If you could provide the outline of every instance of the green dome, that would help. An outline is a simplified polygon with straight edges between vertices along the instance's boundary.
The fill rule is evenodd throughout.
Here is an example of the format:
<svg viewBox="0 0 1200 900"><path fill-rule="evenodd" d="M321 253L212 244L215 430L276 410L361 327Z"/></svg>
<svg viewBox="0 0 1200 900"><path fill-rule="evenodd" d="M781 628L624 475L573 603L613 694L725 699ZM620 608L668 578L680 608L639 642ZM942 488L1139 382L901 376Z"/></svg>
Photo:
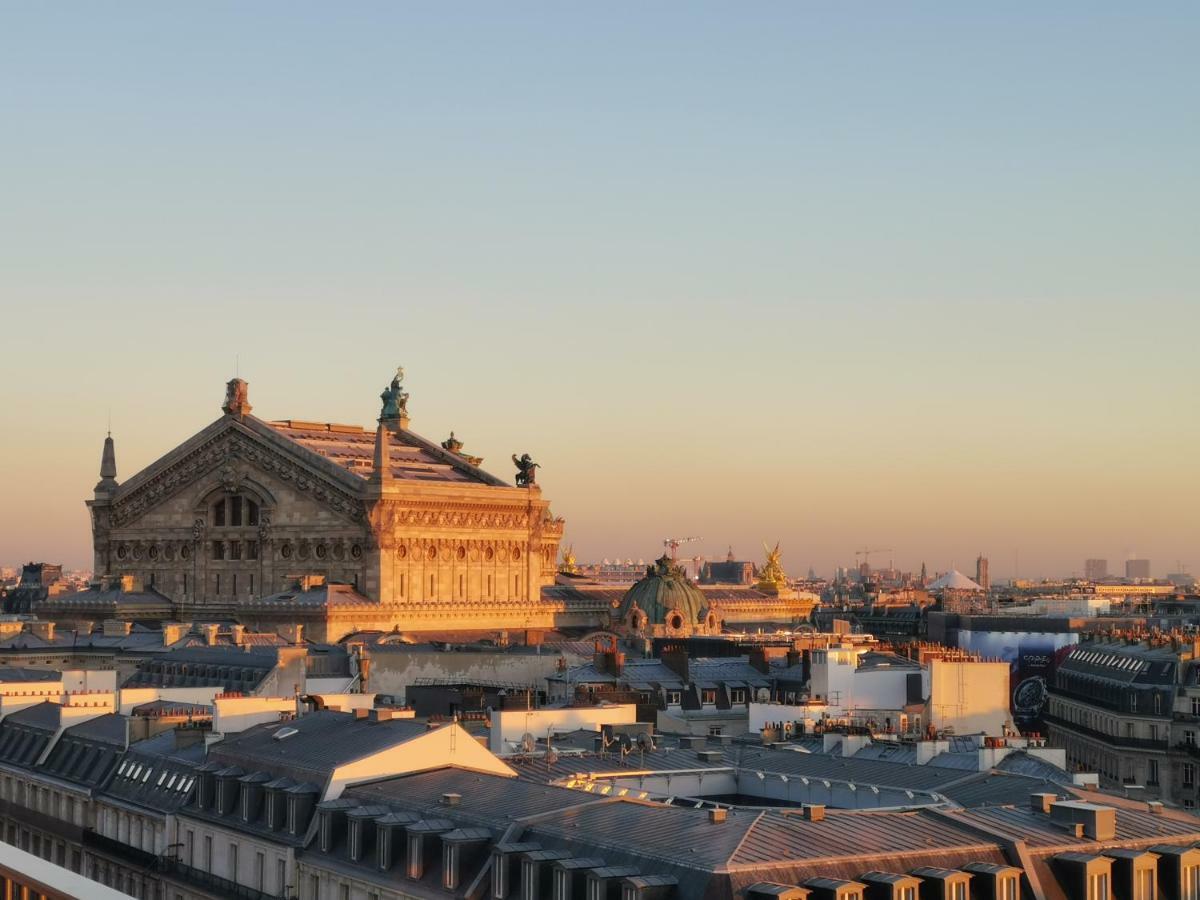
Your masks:
<svg viewBox="0 0 1200 900"><path fill-rule="evenodd" d="M681 568L664 555L647 569L647 574L627 591L620 604L619 617L627 623L634 604L646 616L648 625L664 625L677 631L680 626L690 628L704 622L708 609L708 599L686 576ZM668 620L676 611L682 616L683 622L677 625Z"/></svg>

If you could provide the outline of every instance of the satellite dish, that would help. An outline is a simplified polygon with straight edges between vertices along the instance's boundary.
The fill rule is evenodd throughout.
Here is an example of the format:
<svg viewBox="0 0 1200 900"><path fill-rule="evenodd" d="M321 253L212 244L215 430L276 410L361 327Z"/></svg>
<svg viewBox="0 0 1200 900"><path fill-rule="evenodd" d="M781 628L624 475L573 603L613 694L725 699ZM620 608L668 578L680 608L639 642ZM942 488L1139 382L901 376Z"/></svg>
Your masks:
<svg viewBox="0 0 1200 900"><path fill-rule="evenodd" d="M522 751L526 753L532 753L536 748L536 738L531 732L525 732L520 739L520 746Z"/></svg>

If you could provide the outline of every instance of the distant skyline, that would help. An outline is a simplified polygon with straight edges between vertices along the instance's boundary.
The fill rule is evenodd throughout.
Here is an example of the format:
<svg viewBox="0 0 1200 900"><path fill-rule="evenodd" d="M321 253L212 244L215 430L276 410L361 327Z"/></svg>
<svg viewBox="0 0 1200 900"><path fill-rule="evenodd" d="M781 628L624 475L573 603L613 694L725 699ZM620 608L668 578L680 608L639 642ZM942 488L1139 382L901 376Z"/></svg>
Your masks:
<svg viewBox="0 0 1200 900"><path fill-rule="evenodd" d="M491 472L511 478L510 453L527 451L580 559L657 557L666 536L704 535L688 550L760 560L762 543L780 541L790 574L854 565L856 547L892 547L899 568L973 571L977 553L989 555L993 580L1022 576L1081 574L1085 558L1149 557L1155 574L1200 567L1200 480L1197 476L1200 186L1194 161L1200 157L1200 7L1193 3L942 4L575 5L519 3L465 10L390 4L130 4L0 6L0 165L8 175L0 211L0 410L0 559L90 564L90 535L84 503L95 483L110 408L122 481L217 417L225 380L240 368L259 416L372 423L394 366L406 366L414 430L441 441L452 428Z"/></svg>

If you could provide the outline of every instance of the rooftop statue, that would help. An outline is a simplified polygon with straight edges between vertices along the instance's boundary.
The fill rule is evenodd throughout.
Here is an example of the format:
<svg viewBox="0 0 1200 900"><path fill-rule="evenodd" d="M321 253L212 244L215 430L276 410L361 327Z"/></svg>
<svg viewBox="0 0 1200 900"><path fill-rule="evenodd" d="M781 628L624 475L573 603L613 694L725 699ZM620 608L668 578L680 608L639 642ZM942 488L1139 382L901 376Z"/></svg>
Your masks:
<svg viewBox="0 0 1200 900"><path fill-rule="evenodd" d="M225 413L231 415L246 415L252 410L248 400L248 383L240 378L234 378L227 383L225 399L222 408Z"/></svg>
<svg viewBox="0 0 1200 900"><path fill-rule="evenodd" d="M766 559L760 573L758 582L756 586L760 588L773 589L786 588L788 584L788 578L782 567L780 546L778 541L773 550L764 543L764 550L766 554Z"/></svg>
<svg viewBox="0 0 1200 900"><path fill-rule="evenodd" d="M410 395L401 388L404 375L403 367L398 367L396 373L389 386L381 394L382 407L380 417L382 419L396 419L407 416L407 401Z"/></svg>
<svg viewBox="0 0 1200 900"><path fill-rule="evenodd" d="M578 574L577 560L573 549L573 545L570 545L563 550L562 562L559 568L560 572L566 574Z"/></svg>
<svg viewBox="0 0 1200 900"><path fill-rule="evenodd" d="M451 430L449 438L441 443L442 448L457 454L461 451L464 445L462 441L456 439L455 433Z"/></svg>
<svg viewBox="0 0 1200 900"><path fill-rule="evenodd" d="M653 564L647 567L646 577L684 577L684 570L676 561L664 553L664 555L656 560Z"/></svg>
<svg viewBox="0 0 1200 900"><path fill-rule="evenodd" d="M519 458L514 454L512 458L514 463L517 468L516 483L518 487L526 486L525 487L536 485L536 469L541 466L534 462L527 452Z"/></svg>

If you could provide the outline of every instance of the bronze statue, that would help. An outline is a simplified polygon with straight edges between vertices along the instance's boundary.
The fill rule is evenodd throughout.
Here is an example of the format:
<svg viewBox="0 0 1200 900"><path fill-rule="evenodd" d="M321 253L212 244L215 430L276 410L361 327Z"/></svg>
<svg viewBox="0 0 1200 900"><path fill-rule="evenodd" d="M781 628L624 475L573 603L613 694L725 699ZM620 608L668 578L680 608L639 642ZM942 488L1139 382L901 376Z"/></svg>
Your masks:
<svg viewBox="0 0 1200 900"><path fill-rule="evenodd" d="M515 454L511 457L518 471L515 480L518 487L526 486L525 487L536 485L536 468L540 467L539 464L535 463L527 452L519 458Z"/></svg>
<svg viewBox="0 0 1200 900"><path fill-rule="evenodd" d="M380 419L397 419L403 416L407 416L407 401L410 395L402 389L401 385L404 375L403 367L398 367L396 373L389 386L380 395L382 403Z"/></svg>

